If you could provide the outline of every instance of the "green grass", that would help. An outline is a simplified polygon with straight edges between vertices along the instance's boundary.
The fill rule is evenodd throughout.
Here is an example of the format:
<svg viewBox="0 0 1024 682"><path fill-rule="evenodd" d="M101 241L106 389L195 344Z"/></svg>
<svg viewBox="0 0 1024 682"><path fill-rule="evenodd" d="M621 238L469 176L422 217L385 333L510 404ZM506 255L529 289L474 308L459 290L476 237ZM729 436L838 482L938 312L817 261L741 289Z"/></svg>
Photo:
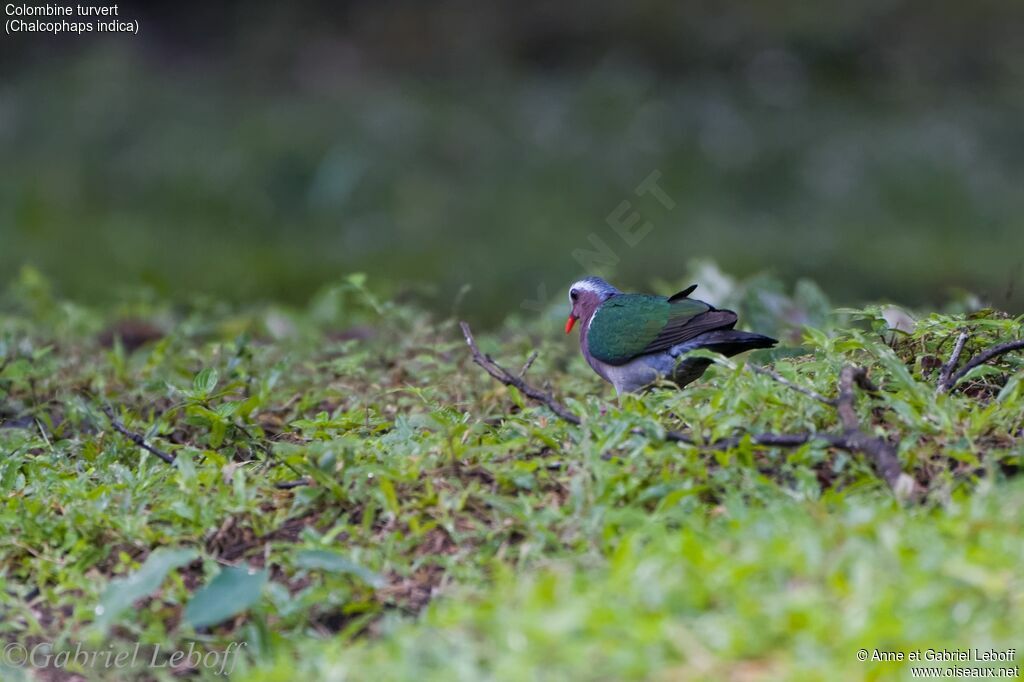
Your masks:
<svg viewBox="0 0 1024 682"><path fill-rule="evenodd" d="M261 670L255 679L288 681L296 667L313 679L525 680L728 679L908 679L905 666L895 663L860 663L855 656L862 647L893 651L962 648L974 642L1005 649L1017 646L1022 588L1018 567L1024 558L1019 535L1024 516L1024 487L1019 482L968 498L959 496L941 509L904 510L883 496L865 492L795 502L782 492L764 505L752 506L733 496L711 510L691 510L688 514L660 505L628 532L607 521L599 524L607 537L593 540L603 559L545 560L542 566L523 575L500 563L487 589L461 589L432 607L419 623L396 625L380 638L351 645L333 640L301 646L298 665L291 654L281 656L276 667Z"/></svg>
<svg viewBox="0 0 1024 682"><path fill-rule="evenodd" d="M0 306L0 524L0 627L4 641L122 649L135 645L220 650L232 642L247 643L237 679L434 679L441 680L804 679L908 679L904 663L859 663L857 649L1006 648L1019 644L1024 486L1015 476L1024 450L1024 355L1010 354L974 371L949 395L936 395L935 380L960 328L972 331L964 354L1019 337L1021 321L990 310L918 314L912 333L888 331L882 307L834 311L810 282L789 293L765 278L736 283L719 274L716 302L735 306L757 330L786 338L783 348L751 357L799 383L833 397L839 370L850 363L865 366L881 392L858 397L857 413L865 429L895 442L903 468L922 486L923 500L897 501L862 458L815 442L791 450L739 446L715 454L661 440L663 429L685 429L706 439L749 432L835 431L835 410L733 363L723 362L684 392L660 390L620 400L592 374L554 321L562 306L531 320L515 319L479 340L486 351L511 368L540 351L528 378L549 385L584 421L571 427L473 366L454 321L384 299L358 275L325 289L306 306L258 305L237 309L203 299L185 307L142 296L98 311L56 297L40 274L25 269ZM107 413L175 459L170 466L116 431ZM140 679L172 677L165 669L135 672ZM300 479L312 485L277 487Z"/></svg>

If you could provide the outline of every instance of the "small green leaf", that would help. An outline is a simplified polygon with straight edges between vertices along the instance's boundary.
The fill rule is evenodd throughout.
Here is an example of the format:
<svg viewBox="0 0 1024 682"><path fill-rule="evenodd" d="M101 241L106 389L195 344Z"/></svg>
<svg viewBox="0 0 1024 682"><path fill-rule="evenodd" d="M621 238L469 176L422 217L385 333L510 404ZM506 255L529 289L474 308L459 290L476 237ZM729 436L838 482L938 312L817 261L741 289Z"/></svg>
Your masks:
<svg viewBox="0 0 1024 682"><path fill-rule="evenodd" d="M194 594L184 610L184 620L195 628L200 628L215 625L247 609L259 600L263 588L268 578L268 571L242 567L226 567L206 585Z"/></svg>
<svg viewBox="0 0 1024 682"><path fill-rule="evenodd" d="M177 453L173 466L178 469L179 482L186 488L190 487L196 477L196 471L191 451L187 448L184 448Z"/></svg>
<svg viewBox="0 0 1024 682"><path fill-rule="evenodd" d="M110 582L95 610L97 617L94 623L104 631L112 624L123 611L130 607L133 602L147 596L160 587L169 572L189 563L197 557L198 553L191 549L174 549L160 548L151 553L144 563L138 570L124 578L115 579Z"/></svg>
<svg viewBox="0 0 1024 682"><path fill-rule="evenodd" d="M389 479L382 477L379 480L380 489L384 497L388 511L396 515L400 512L400 505L394 487Z"/></svg>
<svg viewBox="0 0 1024 682"><path fill-rule="evenodd" d="M325 550L303 550L298 553L295 562L298 567L310 570L319 570L328 572L354 575L369 585L375 588L383 587L386 583L383 577L356 563L336 552Z"/></svg>
<svg viewBox="0 0 1024 682"><path fill-rule="evenodd" d="M211 424L210 441L210 446L215 449L220 447L223 443L227 432L227 422L221 419L219 419Z"/></svg>
<svg viewBox="0 0 1024 682"><path fill-rule="evenodd" d="M1024 392L1024 373L1018 373L1010 378L1000 391L997 397L997 401L1001 403L1008 403L1017 400Z"/></svg>
<svg viewBox="0 0 1024 682"><path fill-rule="evenodd" d="M19 451L15 451L8 455L5 460L0 466L0 471L4 472L0 476L0 491L9 492L14 488L21 472L22 462L23 461Z"/></svg>
<svg viewBox="0 0 1024 682"><path fill-rule="evenodd" d="M198 373L194 378L193 383L193 388L196 393L207 397L215 389L219 379L219 374L215 368L205 368Z"/></svg>

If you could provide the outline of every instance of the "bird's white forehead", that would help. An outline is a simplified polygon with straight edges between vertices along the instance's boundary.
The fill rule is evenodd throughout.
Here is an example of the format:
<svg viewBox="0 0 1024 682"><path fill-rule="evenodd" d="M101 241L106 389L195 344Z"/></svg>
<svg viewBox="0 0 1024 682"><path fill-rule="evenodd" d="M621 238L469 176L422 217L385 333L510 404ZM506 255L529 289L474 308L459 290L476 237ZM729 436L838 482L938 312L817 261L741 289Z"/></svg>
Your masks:
<svg viewBox="0 0 1024 682"><path fill-rule="evenodd" d="M581 279L572 284L570 288L570 292L574 290L578 292L583 291L600 294L604 289L598 286L598 284L589 279Z"/></svg>
<svg viewBox="0 0 1024 682"><path fill-rule="evenodd" d="M619 290L599 277L590 276L576 281L570 288L570 301L572 298L572 291L595 293L602 301L615 294L619 293Z"/></svg>

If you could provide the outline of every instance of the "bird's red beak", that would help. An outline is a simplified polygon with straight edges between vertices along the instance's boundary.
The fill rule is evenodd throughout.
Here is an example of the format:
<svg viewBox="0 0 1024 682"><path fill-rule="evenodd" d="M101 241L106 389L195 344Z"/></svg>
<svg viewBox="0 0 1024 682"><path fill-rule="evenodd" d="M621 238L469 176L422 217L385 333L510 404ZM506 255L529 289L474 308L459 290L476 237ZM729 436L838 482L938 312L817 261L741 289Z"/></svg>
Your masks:
<svg viewBox="0 0 1024 682"><path fill-rule="evenodd" d="M570 314L567 320L565 327L565 333L569 334L571 331L578 318L574 315Z"/></svg>

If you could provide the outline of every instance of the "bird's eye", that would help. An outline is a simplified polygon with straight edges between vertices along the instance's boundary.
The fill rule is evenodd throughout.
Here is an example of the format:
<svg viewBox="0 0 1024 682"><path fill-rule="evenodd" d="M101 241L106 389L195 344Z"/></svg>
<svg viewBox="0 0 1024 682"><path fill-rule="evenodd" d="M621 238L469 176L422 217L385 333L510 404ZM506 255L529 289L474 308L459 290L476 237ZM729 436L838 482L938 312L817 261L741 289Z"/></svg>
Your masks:
<svg viewBox="0 0 1024 682"><path fill-rule="evenodd" d="M570 292L570 297L572 301L576 301L578 297L578 293L575 289Z"/></svg>

